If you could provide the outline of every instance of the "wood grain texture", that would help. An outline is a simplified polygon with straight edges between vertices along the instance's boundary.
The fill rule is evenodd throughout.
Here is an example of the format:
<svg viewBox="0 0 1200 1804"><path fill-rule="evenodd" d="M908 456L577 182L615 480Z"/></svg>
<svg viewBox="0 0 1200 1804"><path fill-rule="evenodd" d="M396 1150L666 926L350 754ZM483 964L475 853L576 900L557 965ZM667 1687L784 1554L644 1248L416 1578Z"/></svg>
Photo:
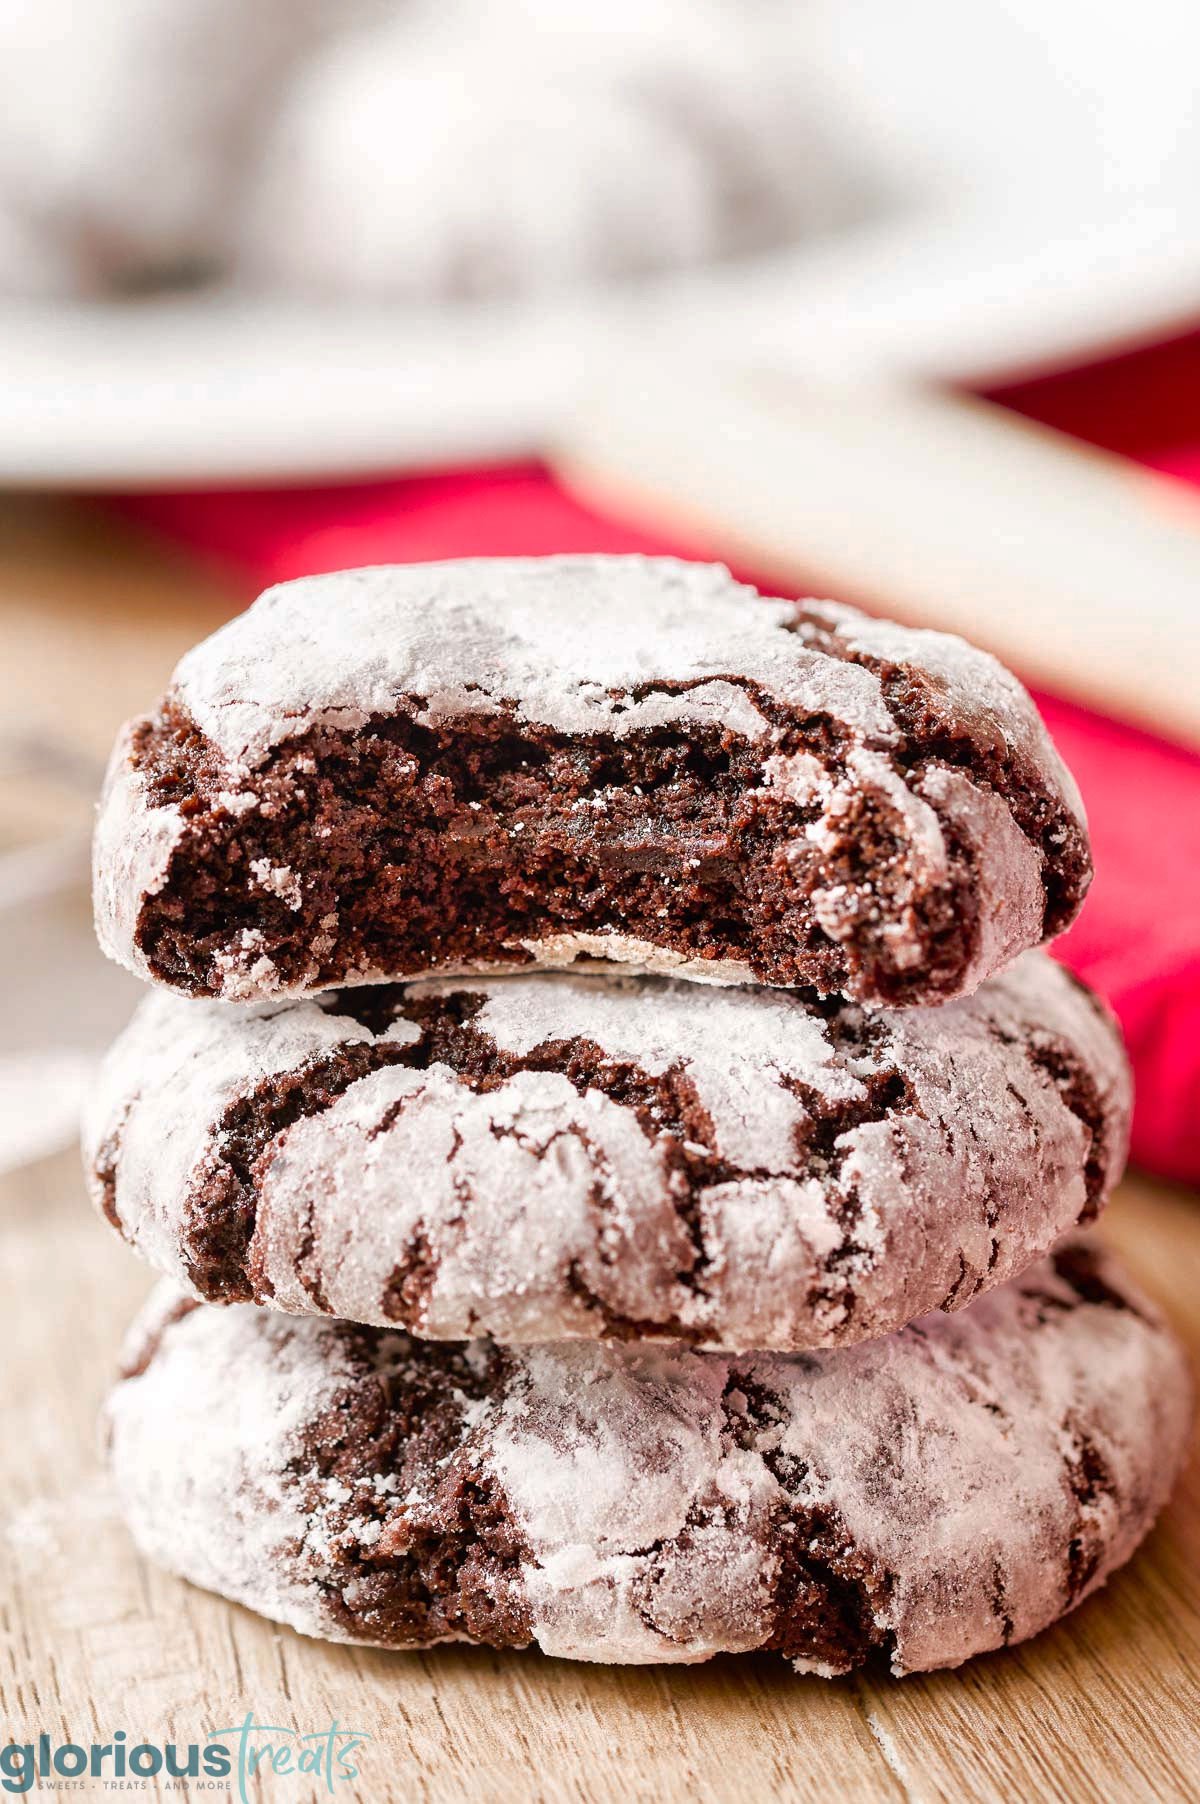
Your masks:
<svg viewBox="0 0 1200 1804"><path fill-rule="evenodd" d="M1195 1464L1141 1557L1063 1625L1024 1647L976 1661L959 1672L898 1680L801 1680L778 1658L723 1659L695 1669L597 1669L526 1655L451 1648L411 1656L308 1643L144 1565L117 1520L95 1444L95 1419L124 1327L152 1280L89 1211L74 1156L66 1154L0 1186L7 1332L0 1398L7 1456L0 1479L0 1720L13 1738L105 1739L119 1726L135 1737L186 1742L255 1712L258 1721L312 1729L337 1721L370 1734L356 1785L338 1787L339 1798L523 1804L586 1801L862 1800L1189 1799L1200 1793L1200 1473ZM1105 1230L1200 1352L1193 1302L1200 1289L1200 1202L1142 1181L1127 1182ZM316 1799L303 1781L283 1777L260 1784L262 1799Z"/></svg>
<svg viewBox="0 0 1200 1804"><path fill-rule="evenodd" d="M695 1669L603 1669L465 1648L404 1656L309 1643L144 1565L117 1519L96 1446L95 1419L125 1326L153 1280L88 1210L76 1157L69 1153L0 1184L0 1428L0 1726L11 1739L106 1740L120 1727L134 1739L192 1741L245 1717L311 1731L337 1722L369 1733L356 1786L339 1786L337 1798L429 1804L712 1804L740 1801L1065 1801L1082 1804L1200 1797L1200 1468L1194 1461L1162 1523L1134 1564L1064 1624L1027 1646L977 1661L956 1673L896 1681L798 1679L779 1658L723 1659ZM179 651L232 609L235 600L87 514L54 504L17 520L0 508L0 618L5 636L0 711L97 760L121 717L155 697ZM1108 1214L1106 1230L1200 1355L1200 1199L1132 1180ZM292 1804L330 1796L294 1778L254 1781L252 1797ZM29 816L45 821L25 782L8 788L12 840ZM0 935L0 976L13 996L12 945ZM177 1796L150 1780L141 1797ZM120 1797L93 1787L72 1796Z"/></svg>

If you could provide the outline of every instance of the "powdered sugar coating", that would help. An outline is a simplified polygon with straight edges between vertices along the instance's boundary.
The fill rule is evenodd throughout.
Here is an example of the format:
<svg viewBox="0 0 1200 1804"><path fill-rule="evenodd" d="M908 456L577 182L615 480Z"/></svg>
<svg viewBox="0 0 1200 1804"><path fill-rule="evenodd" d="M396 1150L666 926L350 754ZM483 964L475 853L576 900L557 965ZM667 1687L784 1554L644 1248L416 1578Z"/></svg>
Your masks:
<svg viewBox="0 0 1200 1804"><path fill-rule="evenodd" d="M199 1296L253 1296L273 1306L456 1339L482 1331L508 1343L631 1332L720 1346L797 1348L841 1343L886 1332L935 1306L955 1307L1019 1271L1101 1202L1123 1167L1130 1105L1129 1075L1114 1022L1087 991L1041 953L1028 955L965 1002L871 1016L849 1006L827 1017L788 991L710 988L647 978L528 975L407 985L370 1030L332 1002L246 1011L151 996L110 1055L89 1106L84 1143L97 1199L135 1247ZM227 1202L231 1132L257 1112L266 1122L238 1201L245 1237L209 1271L203 1251ZM348 1047L370 1054L344 1081L317 1076L279 1131L264 1111ZM431 1010L464 1018L435 1055L414 1023Z"/></svg>
<svg viewBox="0 0 1200 1804"><path fill-rule="evenodd" d="M893 744L899 734L874 672L812 648L793 632L795 604L761 597L718 565L633 556L556 556L372 567L307 578L270 588L251 608L187 654L176 671L173 692L204 734L234 763L253 770L272 745L323 722L353 728L394 708L398 696L425 696L423 720L436 721L511 704L519 717L567 733L610 732L617 736L679 722L716 723L745 738L768 738L771 727L743 686L747 681L793 709L830 715L867 742ZM886 655L922 665L929 654L968 703L979 687L997 707L996 722L1013 741L1047 741L1028 696L987 655L948 635L893 628ZM856 611L827 605L827 624L850 639L869 625Z"/></svg>
<svg viewBox="0 0 1200 1804"><path fill-rule="evenodd" d="M1191 1411L1183 1353L1147 1304L1094 1246L1073 1245L955 1317L935 1316L893 1336L849 1349L794 1358L760 1353L734 1356L568 1343L501 1355L483 1342L459 1352L239 1306L178 1315L175 1292L159 1297L134 1337L134 1374L116 1387L107 1410L112 1465L125 1514L144 1554L309 1635L414 1646L451 1633L607 1662L695 1661L720 1651L777 1646L803 1669L834 1673L886 1651L896 1672L947 1666L1037 1632L1093 1591L1135 1548L1164 1502L1180 1463ZM416 1421L435 1382L436 1456L387 1435L388 1410ZM504 1606L500 1628L470 1623L479 1593ZM457 1510L463 1481L485 1509L467 1532ZM362 1410L373 1426L358 1463L346 1436Z"/></svg>
<svg viewBox="0 0 1200 1804"><path fill-rule="evenodd" d="M226 773L215 797L184 827L170 793L152 798L118 756L103 806L96 858L97 929L105 951L140 974L241 1002L464 967L462 955L436 957L421 943L383 965L368 923L347 924L340 890L304 914L331 867L277 845L269 859L250 850L246 889L221 945L219 922L205 924L201 977L165 972L143 944L144 907L168 884L175 852L234 837L249 844L280 800L259 797L272 751L311 732L334 730L351 735L398 713L429 729L488 715L576 739L712 732L762 751L761 780L745 776L747 807L778 817L779 857L757 846L750 895L806 896L810 917L788 914L787 935L810 929L846 951L843 983L818 974L820 955L805 944L772 968L754 960L746 934L771 932L771 914L717 931L727 904L688 902L688 872L704 864L704 833L691 832L701 856L684 864L686 835L656 822L645 868L665 884L656 918L631 922L618 900L611 918L558 919L529 909L486 945L470 946L470 969L489 969L504 960L569 967L582 952L710 981L816 981L872 1001L898 999L886 980L854 971L867 945L913 1002L969 991L990 972L1065 923L1082 890L1047 913L1056 852L1037 820L1060 819L1072 841L1068 863L1086 860L1080 799L1023 688L990 657L949 636L877 622L834 604L765 600L719 567L661 558L580 556L481 560L348 571L280 585L182 660L166 701L173 718L193 724ZM927 690L933 748L913 750L881 672L854 658L875 659ZM948 906L958 909L966 954L921 985L934 920ZM877 823L883 869L857 868L853 824L868 810ZM787 749L805 724L836 739L834 754ZM640 851L627 830L595 855L619 869ZM384 873L366 894L383 911L394 886ZM975 747L965 766L940 763L948 744ZM965 860L969 893L986 899L977 922L961 900ZM711 848L719 860L743 856L717 832ZM679 870L657 843L664 837L679 844ZM574 853L589 843L571 823Z"/></svg>

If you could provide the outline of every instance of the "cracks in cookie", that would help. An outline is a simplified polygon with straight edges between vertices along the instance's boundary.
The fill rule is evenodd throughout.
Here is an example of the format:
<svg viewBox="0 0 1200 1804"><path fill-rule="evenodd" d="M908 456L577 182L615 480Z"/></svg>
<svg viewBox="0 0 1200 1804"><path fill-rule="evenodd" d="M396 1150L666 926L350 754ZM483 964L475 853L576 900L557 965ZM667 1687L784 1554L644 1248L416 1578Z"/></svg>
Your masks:
<svg viewBox="0 0 1200 1804"><path fill-rule="evenodd" d="M1010 1645L1014 1631L1014 1620L1009 1609L1006 1583L1001 1560L997 1557L992 1561L990 1591L991 1605L1002 1632L1002 1645L1006 1647Z"/></svg>
<svg viewBox="0 0 1200 1804"><path fill-rule="evenodd" d="M388 1063L421 1070L443 1064L470 1090L487 1095L523 1071L551 1072L566 1078L581 1097L597 1091L629 1111L663 1158L665 1189L692 1250L673 1278L696 1299L696 1311L672 1309L654 1323L622 1311L602 1295L578 1259L564 1277L573 1294L600 1317L605 1335L624 1338L656 1332L701 1345L713 1330L704 1310L712 1295L708 1279L715 1251L706 1226L704 1198L716 1185L780 1175L733 1166L718 1154L713 1124L683 1064L653 1075L630 1061L613 1061L596 1042L570 1039L546 1040L520 1056L503 1051L476 1023L487 995L469 990L438 996L410 996L402 984L333 994L321 1001L328 1013L350 1015L377 1037L368 1042L348 1042L322 1061L273 1078L226 1110L205 1169L193 1190L185 1245L191 1281L210 1299L239 1300L270 1295L255 1234L259 1188L280 1135L297 1119L324 1111L355 1082ZM819 1177L840 1230L838 1243L821 1257L819 1277L809 1290L808 1308L837 1315L838 1334L845 1332L856 1309L856 1274L873 1253L861 1231L862 1206L855 1184L841 1180L845 1136L868 1124L918 1110L910 1084L889 1060L888 1019L842 1004L823 1009L826 1035L840 1060L857 1068L864 1088L859 1100L833 1104L800 1080L776 1073L805 1111L797 1132L795 1177ZM435 1259L424 1227L422 1244L401 1248L385 1293L396 1320L416 1325L421 1288L432 1282ZM1035 1061L1048 1081L1063 1083L1069 1058L1047 1040ZM320 1274L311 1269L311 1223L300 1256L300 1278L320 1309ZM602 1247L612 1200L601 1172L592 1193ZM388 1041L385 1034L400 1017L410 1020L421 1036L410 1044ZM959 1274L942 1307L966 1301L967 1266L960 1257ZM974 1290L994 1271L1000 1257L1001 1239L991 1232L987 1267ZM575 1128L594 1167L604 1163L594 1139ZM392 1119L384 1112L372 1132L385 1133ZM998 1211L986 1204L986 1224L994 1230ZM1024 1045L1017 1035L996 1031L1010 1045ZM1075 1072L1071 1095L1085 1091Z"/></svg>
<svg viewBox="0 0 1200 1804"><path fill-rule="evenodd" d="M1128 1312L1142 1320L1142 1313L1129 1297L1115 1288L1106 1278L1103 1256L1097 1247L1078 1241L1073 1241L1060 1246L1051 1253L1050 1258L1056 1276L1084 1304Z"/></svg>
<svg viewBox="0 0 1200 1804"><path fill-rule="evenodd" d="M623 1341L669 1334L673 1339L690 1344L702 1344L706 1334L705 1326L683 1321L677 1312L667 1312L656 1318L637 1318L619 1309L589 1281L580 1258L571 1258L565 1267L565 1284L589 1314L595 1314L603 1324L605 1337ZM597 1174L588 1190L588 1203L597 1225L597 1260L602 1267L619 1268L618 1250L606 1244L607 1225L613 1214L613 1175L601 1146L576 1123L554 1132L544 1143L533 1142L513 1128L492 1123L491 1132L498 1138L511 1137L543 1158L553 1144L568 1137L580 1142ZM675 1271L676 1282L698 1296L703 1296L702 1274L711 1260L699 1220L698 1195L705 1186L697 1183L692 1194L682 1198L670 1192L678 1220L692 1243L693 1265ZM666 1151L668 1162L675 1156L675 1143L668 1141ZM691 1157L684 1149L678 1155L682 1164ZM720 1181L707 1173L710 1182Z"/></svg>
<svg viewBox="0 0 1200 1804"><path fill-rule="evenodd" d="M656 1320L637 1319L619 1311L588 1282L579 1259L571 1259L565 1269L565 1280L568 1290L581 1304L587 1314L595 1316L603 1325L604 1339L620 1341L660 1338L668 1334L672 1340L691 1345L702 1345L706 1338L706 1330L694 1324L687 1324L671 1313Z"/></svg>
<svg viewBox="0 0 1200 1804"><path fill-rule="evenodd" d="M227 1106L214 1129L204 1166L192 1186L182 1240L188 1278L208 1300L251 1301L268 1292L262 1258L253 1249L263 1162L289 1126L328 1107L355 1082L386 1064L402 1061L407 1048L377 1041L344 1043L327 1056L286 1072L276 1073Z"/></svg>
<svg viewBox="0 0 1200 1804"><path fill-rule="evenodd" d="M711 1587L698 1590L692 1619L682 1625L683 1633L675 1632L660 1620L653 1607L657 1588L665 1583L670 1608L672 1567L689 1567L710 1530L716 1529L735 1539L744 1520L736 1504L714 1497L694 1498L689 1504L680 1525L672 1535L659 1537L641 1545L620 1547L621 1557L642 1563L635 1583L642 1596L630 1595L630 1604L648 1632L668 1646L686 1646L697 1638L697 1617L701 1619L711 1596Z"/></svg>
<svg viewBox="0 0 1200 1804"><path fill-rule="evenodd" d="M676 1064L655 1075L632 1062L614 1060L597 1043L582 1039L545 1041L522 1056L502 1052L489 1037L468 1026L475 1011L456 1010L454 1035L448 1038L435 1021L436 1004L421 1002L404 1010L424 1027L428 1056L442 1059L478 1089L487 1091L521 1071L549 1071L567 1077L581 1097L596 1091L632 1112L647 1139L659 1148L667 1165L667 1190L691 1246L691 1262L674 1273L677 1282L700 1298L708 1296L705 1278L714 1258L704 1228L703 1199L708 1191L725 1184L777 1177L780 1173L736 1165L720 1156L715 1127L684 1064ZM831 1103L809 1084L778 1070L774 1077L797 1099L805 1113L796 1135L796 1178L814 1177L826 1182L843 1227L842 1240L823 1260L830 1288L828 1300L840 1302L848 1322L854 1307L851 1268L869 1253L854 1235L862 1210L853 1185L838 1194L839 1171L847 1149L838 1143L864 1125L918 1109L912 1086L896 1067L861 1071L862 1099ZM862 1064L868 1057L883 1056L884 1034L876 1022L852 1007L826 1013L826 1029L835 1051ZM647 1327L603 1308L611 1331L630 1335ZM675 1317L657 1326L683 1338L702 1338ZM581 1130L577 1130L598 1166L604 1165L600 1150ZM607 1193L602 1186L594 1193L602 1215L608 1212Z"/></svg>
<svg viewBox="0 0 1200 1804"><path fill-rule="evenodd" d="M706 1279L714 1258L704 1219L704 1195L720 1185L779 1177L779 1172L736 1165L719 1155L715 1126L682 1062L654 1075L630 1060L614 1060L594 1040L547 1039L521 1056L505 1051L475 1023L487 995L470 989L434 997L410 995L402 984L334 993L320 1000L326 1013L349 1016L373 1035L370 1041L347 1041L320 1060L270 1078L228 1106L212 1137L211 1151L191 1193L185 1244L190 1279L209 1300L256 1300L272 1294L256 1229L260 1190L282 1136L298 1121L320 1115L358 1082L388 1065L420 1071L443 1065L472 1093L489 1095L523 1072L546 1072L565 1077L581 1098L598 1092L629 1112L663 1160L664 1189L690 1246L690 1256L673 1277L703 1305L710 1295ZM841 1225L841 1239L822 1259L823 1275L809 1301L838 1308L847 1324L855 1307L853 1272L870 1253L858 1232L862 1208L854 1185L839 1185L845 1137L866 1125L918 1109L910 1083L887 1059L887 1036L879 1020L850 1005L822 1010L833 1051L860 1067L861 1098L832 1104L811 1086L785 1073L774 1073L804 1110L796 1135L796 1165L786 1176L820 1178ZM422 1245L402 1249L384 1294L388 1317L415 1326L437 1263L426 1229ZM681 1321L678 1310L653 1323L625 1314L601 1298L577 1262L567 1281L580 1299L594 1298L609 1335L626 1337L655 1330L691 1342L705 1339L703 1325ZM602 1249L614 1192L602 1148L580 1123L567 1130L581 1143L597 1176L592 1195ZM313 1257L312 1199L297 1273L318 1309L327 1309ZM387 1134L411 1098L390 1102L367 1132L370 1140ZM385 1037L399 1018L412 1022L420 1037L407 1043ZM539 1157L551 1146L493 1123L493 1133L511 1132ZM462 1141L456 1128L449 1163Z"/></svg>
<svg viewBox="0 0 1200 1804"><path fill-rule="evenodd" d="M1058 1091L1066 1108L1078 1119L1088 1135L1089 1146L1084 1166L1086 1204L1079 1218L1081 1225L1093 1221L1099 1212L1109 1179L1108 1115L1103 1098L1094 1080L1076 1053L1060 1039L1041 1033L1030 1039L1026 1052L1030 1062L1048 1078Z"/></svg>
<svg viewBox="0 0 1200 1804"><path fill-rule="evenodd" d="M1066 1295L1040 1286L1030 1278L1021 1282L1021 1295L1034 1305L1037 1322L1044 1323L1056 1314L1068 1314L1080 1307L1099 1307L1131 1314L1145 1320L1135 1301L1109 1283L1101 1250L1082 1240L1073 1240L1057 1246L1048 1256L1055 1276L1066 1291Z"/></svg>
<svg viewBox="0 0 1200 1804"><path fill-rule="evenodd" d="M1006 1080L1005 1091L1016 1103L1026 1119L1032 1121L1035 1116L1027 1098L1011 1080ZM1014 1043L1014 1036L1004 1036L1005 1043L1010 1045Z"/></svg>
<svg viewBox="0 0 1200 1804"><path fill-rule="evenodd" d="M960 1251L958 1255L959 1272L944 1300L940 1306L943 1311L950 1313L970 1298L961 1296L969 1277L969 1268L964 1254ZM972 1286L970 1294L974 1295L978 1288L978 1279Z"/></svg>
<svg viewBox="0 0 1200 1804"><path fill-rule="evenodd" d="M171 1306L169 1310L154 1321L152 1332L141 1340L129 1359L123 1359L119 1367L119 1375L122 1380L135 1379L144 1374L156 1356L169 1329L201 1306L200 1300L192 1297L179 1297Z"/></svg>
<svg viewBox="0 0 1200 1804"><path fill-rule="evenodd" d="M1035 761L1017 752L1002 733L993 733L986 742L982 730L972 734L968 720L954 721L944 682L916 665L905 665L849 646L831 624L811 615L802 623L802 637L823 653L869 670L878 677L885 702L902 735L899 746L888 748L895 770L906 778L937 767L962 770L978 788L996 793L1005 803L1022 834L1039 853L1046 892L1044 931L1047 938L1062 931L1076 913L1091 880L1091 861L1085 831L1053 796Z"/></svg>
<svg viewBox="0 0 1200 1804"><path fill-rule="evenodd" d="M94 1197L107 1221L124 1240L129 1241L129 1236L117 1207L117 1195L123 1135L131 1111L137 1099L133 1097L122 1108L118 1119L95 1153L91 1168L92 1189Z"/></svg>
<svg viewBox="0 0 1200 1804"><path fill-rule="evenodd" d="M1068 1480L1078 1502L1084 1506L1092 1506L1099 1498L1114 1493L1115 1481L1107 1462L1092 1439L1087 1434L1072 1424L1067 1424L1073 1443L1073 1451L1066 1461Z"/></svg>
<svg viewBox="0 0 1200 1804"><path fill-rule="evenodd" d="M1020 1035L992 1022L991 1033L1003 1046L1022 1050L1031 1067L1057 1090L1064 1107L1077 1119L1087 1135L1088 1147L1084 1165L1085 1203L1078 1220L1082 1226L1096 1219L1113 1176L1110 1170L1110 1118L1107 1102L1079 1055L1061 1038L1040 1029ZM1006 1086L1028 1116L1032 1114L1027 1103L1010 1081Z"/></svg>
<svg viewBox="0 0 1200 1804"><path fill-rule="evenodd" d="M319 1260L314 1260L316 1241L314 1218L314 1198L310 1195L303 1200L304 1217L294 1264L295 1274L301 1286L318 1312L325 1314L332 1313L322 1280ZM272 1294L264 1273L259 1282L264 1301Z"/></svg>
<svg viewBox="0 0 1200 1804"><path fill-rule="evenodd" d="M532 1557L501 1490L472 1453L466 1402L503 1393L508 1359L490 1347L473 1366L476 1349L423 1345L392 1379L377 1371L378 1335L338 1324L339 1352L351 1369L332 1404L310 1423L287 1470L287 1482L310 1529L295 1554L336 1624L353 1638L409 1647L454 1634L500 1646L523 1647L533 1638L520 1570Z"/></svg>
<svg viewBox="0 0 1200 1804"><path fill-rule="evenodd" d="M1046 938L1061 932L1075 915L1091 881L1091 864L1086 832L1053 796L1035 761L1017 752L1001 731L994 734L986 745L981 732L972 735L966 722L955 722L943 683L929 672L864 652L848 650L839 640L840 652L828 643L822 647L874 672L879 679L887 706L905 738L894 759L899 772L947 767L963 770L980 789L989 789L1001 797L1022 834L1039 853L1046 896L1043 929Z"/></svg>
<svg viewBox="0 0 1200 1804"><path fill-rule="evenodd" d="M841 1239L819 1259L820 1276L807 1295L810 1308L840 1310L843 1331L851 1324L857 1304L854 1274L872 1254L856 1233L862 1221L862 1203L856 1183L842 1183L842 1167L849 1149L840 1144L845 1137L870 1124L921 1112L911 1082L894 1066L883 1064L876 1070L861 1069L867 1057L886 1058L886 1030L878 1021L851 1007L829 1017L826 1031L839 1056L859 1067L858 1074L865 1093L861 1099L832 1105L810 1086L782 1073L779 1079L804 1107L806 1120L797 1130L797 1151L803 1175L820 1177L826 1184L830 1210L841 1231Z"/></svg>
<svg viewBox="0 0 1200 1804"><path fill-rule="evenodd" d="M1069 1418L1062 1427L1070 1449L1064 1453L1064 1469L1067 1485L1075 1503L1076 1521L1067 1552L1066 1593L1069 1606L1077 1601L1094 1578L1105 1551L1105 1542L1099 1515L1107 1500L1118 1500L1115 1476L1095 1440Z"/></svg>
<svg viewBox="0 0 1200 1804"><path fill-rule="evenodd" d="M887 1652L888 1634L880 1625L894 1588L895 1578L856 1545L844 1521L832 1507L803 1499L801 1493L811 1474L806 1462L782 1449L782 1431L792 1414L787 1404L741 1363L734 1362L721 1399L728 1433L735 1447L758 1454L782 1493L769 1537L778 1562L772 1610L773 1626L763 1646L793 1659L817 1663L838 1672L849 1671Z"/></svg>
<svg viewBox="0 0 1200 1804"><path fill-rule="evenodd" d="M726 1435L735 1447L759 1455L780 1491L763 1526L765 1542L776 1558L761 1649L842 1673L887 1654L890 1635L878 1623L893 1590L895 1580L857 1546L834 1508L802 1499L800 1493L810 1473L807 1464L780 1448L781 1431L791 1416L786 1404L738 1362L731 1368L721 1399ZM667 1575L669 1562L688 1559L690 1537L715 1525L732 1525L737 1519L737 1506L708 1498L692 1504L677 1535L628 1551L652 1563L644 1581L651 1598L635 1606L647 1630L669 1642L678 1639L659 1621L652 1608L653 1584Z"/></svg>
<svg viewBox="0 0 1200 1804"><path fill-rule="evenodd" d="M801 1103L806 1119L797 1127L796 1142L805 1175L836 1176L845 1150L838 1145L842 1138L864 1126L900 1114L918 1112L917 1100L911 1082L893 1065L874 1070L856 1070L856 1075L865 1092L861 1098L831 1101L812 1086L790 1073L779 1071L776 1080ZM882 1036L875 1030L864 1032L856 1010L848 1009L845 1016L833 1015L825 1025L832 1049L841 1061L858 1063L881 1050ZM858 1201L847 1196L845 1208L849 1220L858 1221Z"/></svg>
<svg viewBox="0 0 1200 1804"><path fill-rule="evenodd" d="M790 1418L790 1413L783 1401L739 1365L732 1369L721 1396L727 1431L739 1450L756 1452L782 1490L791 1494L798 1490L808 1476L809 1470L807 1463L783 1451L779 1444L780 1433Z"/></svg>

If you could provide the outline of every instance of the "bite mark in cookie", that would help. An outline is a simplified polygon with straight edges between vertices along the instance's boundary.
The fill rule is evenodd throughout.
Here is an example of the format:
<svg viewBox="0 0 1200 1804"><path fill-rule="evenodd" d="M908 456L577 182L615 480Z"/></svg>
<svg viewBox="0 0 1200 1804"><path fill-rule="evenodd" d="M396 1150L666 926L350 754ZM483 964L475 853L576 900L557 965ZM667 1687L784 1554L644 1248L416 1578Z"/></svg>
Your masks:
<svg viewBox="0 0 1200 1804"><path fill-rule="evenodd" d="M754 979L893 1004L919 1004L967 992L1017 953L1068 926L1086 890L1091 866L1079 799L1023 689L992 660L948 636L889 626L828 603L766 601L715 567L644 558L505 559L361 571L282 586L184 660L158 713L132 725L114 756L96 847L97 925L107 951L140 972L184 992L243 1000L417 974L569 962L597 954L714 981Z"/></svg>

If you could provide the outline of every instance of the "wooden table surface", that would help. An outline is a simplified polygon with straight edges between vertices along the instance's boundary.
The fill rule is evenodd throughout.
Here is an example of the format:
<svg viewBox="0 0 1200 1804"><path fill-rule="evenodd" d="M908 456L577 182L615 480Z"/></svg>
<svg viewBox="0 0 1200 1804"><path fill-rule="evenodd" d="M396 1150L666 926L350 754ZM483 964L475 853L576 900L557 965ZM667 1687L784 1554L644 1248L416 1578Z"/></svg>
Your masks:
<svg viewBox="0 0 1200 1804"><path fill-rule="evenodd" d="M698 1668L605 1669L465 1648L401 1655L309 1643L146 1566L131 1550L96 1453L95 1418L124 1328L151 1279L88 1210L75 1156L68 1152L0 1182L5 1330L0 1368L0 1718L6 1739L105 1742L121 1727L135 1740L190 1742L245 1718L311 1733L336 1722L367 1734L357 1782L338 1785L337 1798L429 1801L639 1800L705 1804L726 1800L1182 1800L1200 1797L1200 1466L1193 1464L1161 1523L1135 1562L1064 1624L1025 1646L978 1660L955 1673L909 1678L799 1679L776 1657L726 1658ZM178 650L230 607L230 592L187 575L102 526L54 508L18 523L0 513L0 625L6 656L0 710L98 752L118 715L150 696ZM1200 1198L1131 1177L1108 1212L1105 1229L1200 1357ZM287 1801L330 1796L303 1780L252 1780L248 1797ZM10 784L5 808L26 820L28 792ZM151 1779L142 1796L173 1796ZM74 1795L117 1796L93 1786Z"/></svg>

